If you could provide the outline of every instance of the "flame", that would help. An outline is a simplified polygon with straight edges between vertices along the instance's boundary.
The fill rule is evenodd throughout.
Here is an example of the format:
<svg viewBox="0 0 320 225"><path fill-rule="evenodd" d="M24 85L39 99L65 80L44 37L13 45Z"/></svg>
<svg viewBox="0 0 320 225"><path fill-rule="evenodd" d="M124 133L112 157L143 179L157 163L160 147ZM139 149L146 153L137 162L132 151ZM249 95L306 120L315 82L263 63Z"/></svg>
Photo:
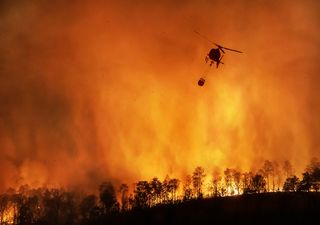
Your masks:
<svg viewBox="0 0 320 225"><path fill-rule="evenodd" d="M10 205L10 206L6 208L3 212L1 216L1 220L2 224L14 224L14 221L15 209L13 205Z"/></svg>
<svg viewBox="0 0 320 225"><path fill-rule="evenodd" d="M140 179L147 180L155 176L164 179L166 175L182 179L187 174L191 174L196 166L203 166L209 176L216 167L222 172L226 167L238 168L242 171L258 170L265 159L281 161L290 160L299 174L313 156L319 156L318 147L320 143L319 100L319 22L318 18L319 4L314 1L303 2L248 2L244 0L231 5L221 1L206 2L188 1L135 4L130 2L120 3L116 1L76 3L58 2L4 3L0 15L0 24L5 34L0 36L0 110L1 177L0 182L1 191L27 183L32 187L47 186L80 187L86 190L95 190L103 180L111 180L118 184L122 182L133 183ZM212 46L193 33L194 27L217 43L241 50L244 54L227 52L223 59L225 64L206 72L204 58ZM206 83L202 88L197 85L198 78L206 75ZM224 18L218 24L216 18Z"/></svg>

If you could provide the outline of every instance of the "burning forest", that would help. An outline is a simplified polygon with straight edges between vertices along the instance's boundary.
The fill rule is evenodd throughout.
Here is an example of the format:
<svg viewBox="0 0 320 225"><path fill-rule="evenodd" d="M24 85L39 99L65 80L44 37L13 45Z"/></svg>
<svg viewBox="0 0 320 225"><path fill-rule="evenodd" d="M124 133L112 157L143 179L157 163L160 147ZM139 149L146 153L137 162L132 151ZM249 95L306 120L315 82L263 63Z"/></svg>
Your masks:
<svg viewBox="0 0 320 225"><path fill-rule="evenodd" d="M184 1L61 1L5 1L0 4L0 224L103 224L110 213L116 217L140 209L150 209L203 200L248 196L297 193L315 195L319 188L320 128L320 77L319 56L320 52L319 15L320 3L312 0L256 1L236 0ZM218 69L214 65L208 73L205 60L212 44L195 34L194 30L199 31L211 40L242 50L243 54L225 55ZM206 84L201 88L196 83L206 72Z"/></svg>
<svg viewBox="0 0 320 225"><path fill-rule="evenodd" d="M184 220L176 218L169 218L160 210L166 207L174 206L178 209L202 200L224 200L228 197L251 196L258 199L261 195L272 194L264 205L268 206L269 202L293 193L298 199L290 198L291 204L306 204L303 209L308 211L298 218L291 216L284 216L274 217L275 211L292 215L292 210L297 210L294 206L287 206L275 207L269 219L288 222L292 221L305 223L313 219L318 209L317 205L320 201L320 196L318 192L320 188L320 161L313 159L306 168L301 180L293 172L293 168L289 161L285 161L280 170L278 162L265 161L262 168L255 172L241 172L236 169L226 168L221 175L215 170L208 180L205 170L201 166L196 167L192 174L188 175L182 180L166 176L162 182L157 176L149 181L143 180L135 182L132 191L126 183L116 186L111 181L105 181L99 185L99 191L97 195L80 192L54 188L49 189L45 187L35 189L25 185L16 190L11 189L0 195L0 224L76 224L94 225L99 224L138 224L142 222L162 224L173 221L177 224L185 224ZM160 222L153 220L152 212L145 211L144 215L140 215L139 210L156 209L162 218ZM255 220L246 220L246 222L258 222L263 224L267 221L260 221L258 212L251 208L250 212ZM230 216L228 210L224 210L224 217ZM220 220L215 209L212 214ZM191 221L197 221L198 217L191 217ZM149 214L149 221L145 221L145 216ZM281 173L285 179L281 183ZM307 199L312 198L312 205ZM299 207L298 213L304 212ZM209 207L203 205L204 210ZM306 196L307 193L315 196ZM305 194L301 201L301 195ZM254 208L258 203L254 202ZM176 214L180 210L174 210ZM184 212L189 211L184 208Z"/></svg>

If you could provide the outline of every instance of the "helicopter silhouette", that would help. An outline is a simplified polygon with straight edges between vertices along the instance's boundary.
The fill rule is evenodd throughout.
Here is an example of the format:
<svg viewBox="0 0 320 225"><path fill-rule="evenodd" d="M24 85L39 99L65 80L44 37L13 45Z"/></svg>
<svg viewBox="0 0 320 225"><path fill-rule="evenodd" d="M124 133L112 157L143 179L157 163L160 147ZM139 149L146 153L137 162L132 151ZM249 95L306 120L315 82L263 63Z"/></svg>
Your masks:
<svg viewBox="0 0 320 225"><path fill-rule="evenodd" d="M243 53L241 51L225 47L213 42L209 39L198 32L197 31L193 31L198 35L217 47L218 48L212 48L209 52L205 59L205 61L207 64L209 60L210 62L209 66L211 67L215 62L216 64L216 68L220 67L219 66L219 64L225 64L221 61L225 53L224 49L225 50L233 51L239 53ZM205 82L205 78L200 78L198 82L199 87L200 86L203 86Z"/></svg>
<svg viewBox="0 0 320 225"><path fill-rule="evenodd" d="M218 69L219 64L225 64L221 61L223 57L223 55L221 53L221 52L225 54L225 51L223 50L235 51L233 52L243 53L243 52L233 49L224 47L218 44L214 43L218 48L212 48L208 54L205 59L206 63L210 60L210 65L211 67L213 63L216 62L216 66Z"/></svg>
<svg viewBox="0 0 320 225"><path fill-rule="evenodd" d="M198 35L217 47L218 48L212 48L209 52L205 59L206 63L210 60L210 65L211 67L213 63L216 62L216 66L218 69L219 64L225 64L221 61L223 57L224 56L220 53L222 52L224 55L225 53L224 49L225 50L233 51L239 53L243 53L241 51L225 47L214 42L213 42L209 39L203 35L196 31L193 31Z"/></svg>

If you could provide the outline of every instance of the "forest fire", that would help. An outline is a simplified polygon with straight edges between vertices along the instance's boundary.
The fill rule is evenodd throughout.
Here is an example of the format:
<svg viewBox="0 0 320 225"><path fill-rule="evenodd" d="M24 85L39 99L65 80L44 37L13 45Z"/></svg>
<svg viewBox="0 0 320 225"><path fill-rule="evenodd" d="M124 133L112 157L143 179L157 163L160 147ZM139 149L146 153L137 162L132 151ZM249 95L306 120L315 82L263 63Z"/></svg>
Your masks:
<svg viewBox="0 0 320 225"><path fill-rule="evenodd" d="M119 208L147 207L205 197L230 196L243 194L288 191L315 192L319 190L319 163L314 157L320 157L320 120L319 15L320 4L315 1L249 1L241 0L234 2L216 0L212 1L165 1L154 3L142 1L138 4L130 1L86 2L43 1L35 2L24 1L0 3L0 52L0 193L8 194L8 189L12 191L0 212L1 223L13 224L14 208L6 204L13 201L21 206L43 207L29 217L49 222L50 209L55 212L57 220L68 223L67 213L75 213L67 210L73 203L80 219L103 214L103 190L115 191L120 205L115 204L107 208L115 211ZM212 47L192 32L195 27L219 43L237 47L245 52L241 57L225 55L219 68L212 68L203 87L196 85L205 68L205 56ZM28 185L28 195L18 191L21 185ZM90 207L91 214L80 208ZM216 18L224 18L218 24Z"/></svg>
<svg viewBox="0 0 320 225"><path fill-rule="evenodd" d="M1 209L0 216L0 223L1 225L4 224L14 224L14 220L15 210L13 205L12 205L8 207L3 210L3 212Z"/></svg>

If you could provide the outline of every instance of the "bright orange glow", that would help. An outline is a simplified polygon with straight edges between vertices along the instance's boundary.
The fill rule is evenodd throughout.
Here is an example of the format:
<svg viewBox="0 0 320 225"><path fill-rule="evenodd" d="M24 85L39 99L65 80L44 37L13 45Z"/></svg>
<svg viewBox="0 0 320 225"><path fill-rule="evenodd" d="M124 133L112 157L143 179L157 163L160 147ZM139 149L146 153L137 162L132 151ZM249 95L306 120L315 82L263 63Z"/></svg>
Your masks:
<svg viewBox="0 0 320 225"><path fill-rule="evenodd" d="M14 222L14 206L12 205L8 207L3 211L2 215L0 215L1 217L1 222L4 224L13 224Z"/></svg>
<svg viewBox="0 0 320 225"><path fill-rule="evenodd" d="M84 2L52 1L3 3L0 12L0 26L2 31L0 37L0 127L0 191L26 184L34 187L47 186L80 187L86 190L95 190L102 181L110 179L117 184L125 182L130 185L140 179L148 180L155 176L162 180L167 175L181 179L192 172L196 166L203 166L209 180L214 170L222 171L227 167L246 171L259 169L265 159L281 162L288 160L294 165L296 174L300 174L312 157L320 157L320 121L319 16L320 4L316 1L252 1L240 0L236 2L222 1L149 1L114 1ZM194 28L217 43L243 51L243 55L227 51L223 59L224 64L217 69L213 66L207 75L204 87L198 87L197 82L207 67L204 61L206 55L213 46L194 33Z"/></svg>

